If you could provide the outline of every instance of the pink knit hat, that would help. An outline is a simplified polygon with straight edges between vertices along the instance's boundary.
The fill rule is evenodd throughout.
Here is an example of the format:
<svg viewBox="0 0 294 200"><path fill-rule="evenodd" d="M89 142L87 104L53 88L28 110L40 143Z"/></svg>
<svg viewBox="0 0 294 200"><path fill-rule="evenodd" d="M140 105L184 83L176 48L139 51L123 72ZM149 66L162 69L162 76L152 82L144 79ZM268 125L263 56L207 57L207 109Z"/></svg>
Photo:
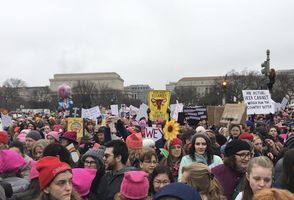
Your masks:
<svg viewBox="0 0 294 200"><path fill-rule="evenodd" d="M93 180L94 180L96 173L97 170L96 169L82 168L76 168L72 169L73 176L72 180L74 189L82 196L80 197L85 197L89 194L91 185Z"/></svg>
<svg viewBox="0 0 294 200"><path fill-rule="evenodd" d="M130 171L125 173L124 172L124 177L122 182L121 185L120 191L121 195L129 199L142 199L147 197L149 188L148 174L143 171Z"/></svg>
<svg viewBox="0 0 294 200"><path fill-rule="evenodd" d="M48 138L48 136L52 136L55 140L57 142L59 142L59 132L55 131L52 131L48 133L46 137L47 140Z"/></svg>
<svg viewBox="0 0 294 200"><path fill-rule="evenodd" d="M1 150L0 153L0 174L5 173L11 172L15 172L19 170L21 167L25 165L25 161L23 157L19 154L12 150Z"/></svg>
<svg viewBox="0 0 294 200"><path fill-rule="evenodd" d="M130 135L127 137L126 142L127 145L129 149L139 149L143 148L143 141L142 134L140 133L138 133L134 131L132 131Z"/></svg>
<svg viewBox="0 0 294 200"><path fill-rule="evenodd" d="M25 133L21 133L17 136L17 140L23 143L25 142L26 138L26 134Z"/></svg>
<svg viewBox="0 0 294 200"><path fill-rule="evenodd" d="M72 142L77 143L76 139L77 141L77 132L73 131L68 131L64 133L63 133L61 137L59 138L64 138Z"/></svg>

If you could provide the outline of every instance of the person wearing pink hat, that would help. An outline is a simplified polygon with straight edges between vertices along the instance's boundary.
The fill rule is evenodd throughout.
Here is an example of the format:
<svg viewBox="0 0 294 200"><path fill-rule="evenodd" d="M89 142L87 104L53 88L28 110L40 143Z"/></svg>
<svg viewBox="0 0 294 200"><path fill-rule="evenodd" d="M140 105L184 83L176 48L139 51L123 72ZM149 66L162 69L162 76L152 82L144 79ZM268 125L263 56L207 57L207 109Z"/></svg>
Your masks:
<svg viewBox="0 0 294 200"><path fill-rule="evenodd" d="M4 131L0 131L0 150L7 149L8 139L8 134Z"/></svg>
<svg viewBox="0 0 294 200"><path fill-rule="evenodd" d="M49 142L50 143L58 143L59 141L59 132L55 131L51 131L47 134L46 138Z"/></svg>
<svg viewBox="0 0 294 200"><path fill-rule="evenodd" d="M129 156L129 165L133 166L137 168L139 168L139 159L143 149L143 140L142 135L141 133L136 131L132 129L129 130L130 134L126 139L126 143L128 148Z"/></svg>
<svg viewBox="0 0 294 200"><path fill-rule="evenodd" d="M72 181L74 189L78 192L83 199L87 199L90 192L91 185L96 175L96 169L84 168L76 168L72 169L72 171L73 176Z"/></svg>

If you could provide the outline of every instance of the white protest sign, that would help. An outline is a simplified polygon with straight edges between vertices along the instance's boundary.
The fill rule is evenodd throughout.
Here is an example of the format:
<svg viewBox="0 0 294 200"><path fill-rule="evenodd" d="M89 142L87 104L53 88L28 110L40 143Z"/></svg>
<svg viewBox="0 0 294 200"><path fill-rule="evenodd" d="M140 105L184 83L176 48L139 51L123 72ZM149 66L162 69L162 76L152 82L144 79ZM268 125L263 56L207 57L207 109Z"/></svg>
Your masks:
<svg viewBox="0 0 294 200"><path fill-rule="evenodd" d="M119 114L118 109L118 105L113 105L109 106L111 107L111 114L115 116L118 116Z"/></svg>
<svg viewBox="0 0 294 200"><path fill-rule="evenodd" d="M178 114L179 112L183 112L183 107L185 106L181 103L177 103L173 114L172 116L172 120L173 119L177 121L178 119Z"/></svg>
<svg viewBox="0 0 294 200"><path fill-rule="evenodd" d="M12 118L11 117L7 115L1 114L2 122L2 127L9 127L12 123Z"/></svg>
<svg viewBox="0 0 294 200"><path fill-rule="evenodd" d="M162 138L163 136L163 132L161 128L153 127L145 127L144 131L144 135L145 137L143 138L149 138L156 142L158 140Z"/></svg>
<svg viewBox="0 0 294 200"><path fill-rule="evenodd" d="M142 103L139 108L138 115L137 113L136 120L139 121L142 117L146 117L144 118L148 119L147 111L148 107L148 105L147 105L143 103Z"/></svg>
<svg viewBox="0 0 294 200"><path fill-rule="evenodd" d="M288 99L285 97L284 97L281 103L281 108L283 111L286 107L288 103Z"/></svg>
<svg viewBox="0 0 294 200"><path fill-rule="evenodd" d="M136 107L132 105L130 105L129 109L130 107L130 115L136 115L138 113L139 109Z"/></svg>
<svg viewBox="0 0 294 200"><path fill-rule="evenodd" d="M256 114L266 114L273 113L275 112L273 102L272 104L271 96L269 92L269 90L244 90L242 91L244 100L247 105L247 115Z"/></svg>
<svg viewBox="0 0 294 200"><path fill-rule="evenodd" d="M96 107L93 107L89 109L83 109L82 107L82 118L93 119L95 119L101 115L101 114L100 110L98 106L94 106Z"/></svg>

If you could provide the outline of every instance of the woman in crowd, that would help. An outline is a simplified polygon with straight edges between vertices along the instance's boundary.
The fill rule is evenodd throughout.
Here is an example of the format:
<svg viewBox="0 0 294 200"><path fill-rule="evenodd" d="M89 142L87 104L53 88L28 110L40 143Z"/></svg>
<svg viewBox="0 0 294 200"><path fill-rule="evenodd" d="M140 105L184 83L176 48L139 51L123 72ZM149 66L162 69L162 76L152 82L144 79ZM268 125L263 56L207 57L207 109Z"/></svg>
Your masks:
<svg viewBox="0 0 294 200"><path fill-rule="evenodd" d="M267 157L263 156L259 156L259 157L252 158L249 163L246 173L246 177L244 181L243 191L239 193L235 200L250 200L252 199L254 194L258 191L265 188L271 188L273 180L273 174L274 170L272 161Z"/></svg>
<svg viewBox="0 0 294 200"><path fill-rule="evenodd" d="M262 156L263 154L263 142L259 136L255 136L253 139L252 143L254 147L254 157Z"/></svg>
<svg viewBox="0 0 294 200"><path fill-rule="evenodd" d="M231 124L229 127L229 135L228 142L229 142L233 140L238 139L238 138L241 133L241 126L236 124Z"/></svg>
<svg viewBox="0 0 294 200"><path fill-rule="evenodd" d="M280 143L278 144L273 137L274 136L268 135L265 137L265 144L264 155L268 156L275 164L280 153L283 149L283 146L279 145Z"/></svg>
<svg viewBox="0 0 294 200"><path fill-rule="evenodd" d="M48 140L42 139L41 139L37 141L34 145L32 149L32 153L33 157L34 160L38 160L43 157L43 152L46 146L50 145L49 144Z"/></svg>
<svg viewBox="0 0 294 200"><path fill-rule="evenodd" d="M258 192L254 195L253 200L293 200L294 198L294 194L286 190L271 188L268 189L264 189Z"/></svg>
<svg viewBox="0 0 294 200"><path fill-rule="evenodd" d="M269 130L268 134L272 136L274 138L274 142L281 148L284 146L282 145L284 140L281 136L280 138L280 131L278 127L273 126L269 128Z"/></svg>
<svg viewBox="0 0 294 200"><path fill-rule="evenodd" d="M150 182L150 187L149 191L151 196L153 197L155 193L159 191L160 189L161 188L173 182L173 177L172 173L169 168L170 167L159 165L155 167L152 173L149 178Z"/></svg>
<svg viewBox="0 0 294 200"><path fill-rule="evenodd" d="M189 150L189 154L183 157L180 163L179 173L178 180L181 181L182 173L182 168L191 164L194 162L198 162L203 163L209 166L209 168L212 168L223 163L222 159L219 156L213 155L213 152L211 142L207 135L203 134L197 134L193 136L191 143L192 144Z"/></svg>
<svg viewBox="0 0 294 200"><path fill-rule="evenodd" d="M149 174L151 174L158 163L158 160L156 152L153 149L149 148L148 149L144 149L140 156L139 161L140 159L140 169Z"/></svg>
<svg viewBox="0 0 294 200"><path fill-rule="evenodd" d="M126 139L126 143L128 148L129 156L129 165L134 167L139 168L140 160L140 155L142 154L143 148L143 141L142 134L139 132L134 131L136 130L130 129L130 134Z"/></svg>
<svg viewBox="0 0 294 200"><path fill-rule="evenodd" d="M94 139L97 144L104 145L105 141L105 134L104 136L105 132L104 134L105 130L105 127L100 127L97 125L96 124L94 131Z"/></svg>
<svg viewBox="0 0 294 200"><path fill-rule="evenodd" d="M248 166L250 160L252 156L251 147L248 142L241 140L233 140L226 145L224 152L225 154L224 163L211 169L213 173L224 189L224 193L228 200L233 200L237 196L240 191L242 180Z"/></svg>
<svg viewBox="0 0 294 200"><path fill-rule="evenodd" d="M43 154L43 156L54 156L58 157L61 161L66 163L70 165L72 168L76 166L72 159L70 152L63 146L61 144L57 143L52 143L54 144L50 144L44 149Z"/></svg>
<svg viewBox="0 0 294 200"><path fill-rule="evenodd" d="M195 163L183 168L183 171L182 182L187 184L193 187L200 193L201 197L202 200L211 200L209 199L218 200L226 200L226 198L223 194L223 190L220 184L211 172L207 165L200 163Z"/></svg>
<svg viewBox="0 0 294 200"><path fill-rule="evenodd" d="M38 200L79 200L81 199L77 193L73 191L72 180L72 174L71 167L66 163L62 162L56 157L50 156L46 156L41 159L36 165L36 167L39 173L39 183L41 192Z"/></svg>
<svg viewBox="0 0 294 200"><path fill-rule="evenodd" d="M58 143L59 141L59 132L55 131L51 131L46 135L46 139L50 142L48 143Z"/></svg>
<svg viewBox="0 0 294 200"><path fill-rule="evenodd" d="M160 162L161 165L168 166L171 170L175 181L177 181L178 177L178 173L180 165L181 160L183 156L182 141L178 138L174 138L173 140L169 141L165 144L165 150L167 150L168 154L169 155L165 155L165 156Z"/></svg>
<svg viewBox="0 0 294 200"><path fill-rule="evenodd" d="M89 168L99 170L102 166L104 164L103 159L103 157L105 149L104 147L101 147L97 149L90 149L83 155L81 160L84 168Z"/></svg>

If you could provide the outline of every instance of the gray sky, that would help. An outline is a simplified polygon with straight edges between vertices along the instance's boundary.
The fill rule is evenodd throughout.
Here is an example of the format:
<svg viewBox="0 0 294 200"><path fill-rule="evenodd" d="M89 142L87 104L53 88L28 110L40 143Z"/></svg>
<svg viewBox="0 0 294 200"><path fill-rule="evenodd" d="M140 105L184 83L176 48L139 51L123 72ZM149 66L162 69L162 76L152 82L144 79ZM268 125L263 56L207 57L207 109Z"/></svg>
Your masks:
<svg viewBox="0 0 294 200"><path fill-rule="evenodd" d="M260 65L266 58L265 49L271 49L271 64L276 69L289 69L294 68L294 25L294 0L279 1L275 0L168 0L87 0L83 1L67 0L0 0L0 54L1 84L8 78L19 78L25 81L28 86L40 86L49 85L49 80L55 73L65 73L116 72L124 79L125 86L132 84L147 84L156 89L164 89L166 84L171 81L178 81L181 77L194 76L200 76L223 75L233 69L240 71L245 69L261 71Z"/></svg>

